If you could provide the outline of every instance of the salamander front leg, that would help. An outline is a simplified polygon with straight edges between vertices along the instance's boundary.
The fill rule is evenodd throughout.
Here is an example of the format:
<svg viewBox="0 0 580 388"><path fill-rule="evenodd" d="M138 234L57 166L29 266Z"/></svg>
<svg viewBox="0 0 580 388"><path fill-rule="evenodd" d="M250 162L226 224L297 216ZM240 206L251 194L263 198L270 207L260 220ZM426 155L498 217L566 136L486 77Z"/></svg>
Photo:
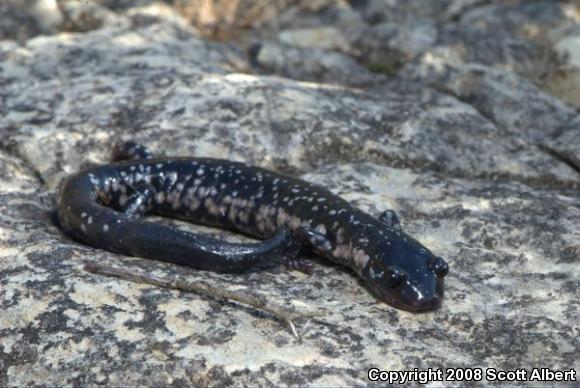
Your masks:
<svg viewBox="0 0 580 388"><path fill-rule="evenodd" d="M150 150L146 147L142 145L135 142L129 141L125 141L116 143L113 149L112 156L112 161L138 160L142 160L151 159L153 155Z"/></svg>
<svg viewBox="0 0 580 388"><path fill-rule="evenodd" d="M294 232L294 237L302 248L305 248L321 255L328 255L333 250L333 246L327 236L311 228L305 227L299 227ZM314 267L310 261L293 256L285 260L285 265L288 269L295 270L309 274L312 274Z"/></svg>
<svg viewBox="0 0 580 388"><path fill-rule="evenodd" d="M154 198L156 191L153 186L145 183L142 183L135 188L133 194L129 198L123 208L123 212L128 216L132 218L140 218L152 211L154 203Z"/></svg>
<svg viewBox="0 0 580 388"><path fill-rule="evenodd" d="M333 250L333 245L326 235L320 232L308 227L298 227L294 232L295 238L304 246L313 250L317 253L323 255L329 253Z"/></svg>
<svg viewBox="0 0 580 388"><path fill-rule="evenodd" d="M394 211L389 209L390 210L385 210L379 217L379 221L380 221L387 226L400 231L402 230L401 225L399 219L397 215Z"/></svg>

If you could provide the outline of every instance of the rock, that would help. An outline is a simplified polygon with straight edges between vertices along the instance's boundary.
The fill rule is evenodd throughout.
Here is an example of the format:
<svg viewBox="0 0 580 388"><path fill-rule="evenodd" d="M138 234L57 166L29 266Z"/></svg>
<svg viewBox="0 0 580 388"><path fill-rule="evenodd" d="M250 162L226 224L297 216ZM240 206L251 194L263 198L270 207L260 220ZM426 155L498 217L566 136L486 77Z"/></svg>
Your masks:
<svg viewBox="0 0 580 388"><path fill-rule="evenodd" d="M375 74L345 54L316 48L298 48L267 42L255 46L250 50L253 62L257 65L258 69L293 79L323 83L331 83L361 87L369 86L375 83L386 80L381 75Z"/></svg>
<svg viewBox="0 0 580 388"><path fill-rule="evenodd" d="M314 277L289 272L228 275L192 270L148 260L129 258L79 245L64 237L50 222L53 195L39 186L34 176L19 172L23 162L4 156L0 170L3 176L13 176L13 192L0 194L0 218L4 245L19 246L18 250L4 248L0 253L3 315L0 319L2 363L0 381L4 385L24 385L41 380L47 384L73 383L121 385L186 383L196 384L253 384L272 381L305 385L364 384L371 366L392 370L404 367L413 353L422 354L412 364L421 369L450 367L449 360L442 354L453 354L452 364L482 367L491 363L501 370L542 363L568 368L576 366L579 346L575 325L578 280L574 275L580 217L577 197L531 191L525 185L454 179L431 173L418 173L366 163L324 167L303 177L321 183L373 214L388 206L400 212L404 228L448 260L451 267L444 306L437 313L420 316L396 310L376 302L351 273L335 266L317 265ZM199 296L92 275L82 270L83 260L137 268L168 276L207 281L233 289L248 288L285 304L330 309L329 326L311 323L301 342L294 339L280 324L252 311ZM409 338L423 338L408 350Z"/></svg>
<svg viewBox="0 0 580 388"><path fill-rule="evenodd" d="M426 2L422 0L408 0L404 2L400 2L395 0L351 0L350 3L361 15L368 24L373 25L386 22L396 24L403 24L411 19L418 18L430 19L439 22L443 22L456 19L471 9L478 4L481 0L441 0Z"/></svg>
<svg viewBox="0 0 580 388"><path fill-rule="evenodd" d="M438 32L430 20L415 19L406 23L395 24L388 22L361 29L352 34L352 54L356 56L360 62L364 63L373 71L391 76L395 74L404 63L421 54L432 46L437 38Z"/></svg>
<svg viewBox="0 0 580 388"><path fill-rule="evenodd" d="M319 28L307 28L281 31L278 37L279 41L285 44L298 47L305 47L335 50L349 51L348 41L344 37L340 31L332 27L321 27Z"/></svg>
<svg viewBox="0 0 580 388"><path fill-rule="evenodd" d="M512 73L479 65L470 64L461 66L456 69L448 68L440 76L434 71L432 76L427 76L432 84L441 90L449 91L460 100L473 106L484 116L503 130L517 134L523 138L538 141L553 134L563 125L576 116L574 110L557 99L546 93L530 82L516 76Z"/></svg>
<svg viewBox="0 0 580 388"><path fill-rule="evenodd" d="M562 63L546 72L542 80L543 87L548 91L563 101L576 108L580 107L580 55L577 54L580 47L580 29L575 28L570 34L561 38L554 46L556 51L560 57Z"/></svg>
<svg viewBox="0 0 580 388"><path fill-rule="evenodd" d="M557 135L546 144L544 146L553 156L567 164L580 173L580 119L577 117L576 119L565 125Z"/></svg>
<svg viewBox="0 0 580 388"><path fill-rule="evenodd" d="M466 176L506 176L525 181L578 182L578 175L569 166L523 144L518 131L525 129L537 137L551 134L554 127L573 114L553 100L543 96L534 88L500 89L501 83L494 89L477 91L515 103L527 97L529 104L521 108L538 115L521 124L501 106L497 108L497 118L491 117L477 100L473 108L465 98L439 93L411 83L395 81L366 94L334 86L316 86L277 79L227 73L228 56L223 54L227 46L221 45L208 46L179 26L154 24L135 31L99 31L79 37L75 43L61 45L59 38L33 40L17 55L13 55L2 65L8 74L16 69L30 67L35 71L17 75L6 83L6 89L12 97L6 100L5 116L0 122L5 128L16 128L14 135L6 140L41 173L52 188L66 175L78 169L82 163L103 160L110 144L111 130L120 131L143 142L158 138L159 129L166 130L161 148L179 146L173 153L245 159L252 163L289 172L306 171L324 164L364 159L401 166L424 167ZM54 73L76 80L73 84L60 89L56 99L52 93L57 84ZM34 73L41 75L36 90L22 88ZM103 77L85 77L87 65L86 57ZM508 135L502 133L504 117L515 122ZM111 50L108 41L131 42L131 45L119 45L117 51ZM196 141L190 144L179 141L194 134ZM46 152L54 158L53 163L46 163ZM145 57L138 48L147 46L148 50ZM68 128L66 136L57 136L64 128ZM42 54L42 63L31 59ZM78 146L84 151L73 157ZM461 89L461 77L454 81ZM43 147L45 152L38 154L38 147ZM114 94L116 99L102 97ZM461 127L461 132L450 130Z"/></svg>
<svg viewBox="0 0 580 388"><path fill-rule="evenodd" d="M71 31L88 31L104 27L106 25L113 27L115 26L128 25L128 21L125 17L121 16L94 2L67 2L61 2L60 9L64 19L64 29Z"/></svg>
<svg viewBox="0 0 580 388"><path fill-rule="evenodd" d="M58 31L62 22L62 17L57 5L56 0L23 0L19 1L0 2L0 39L14 39L23 42L32 37L42 34L52 34Z"/></svg>
<svg viewBox="0 0 580 388"><path fill-rule="evenodd" d="M341 36L312 34L290 46L266 40L268 31L257 31L252 40L258 42L246 64L239 42L219 43L207 41L167 6L125 0L114 4L107 0L98 6L121 23L94 24L91 31L59 33L59 27L43 29L28 12L21 14L28 25L0 42L0 386L39 385L281 385L318 386L369 385L367 369L402 370L457 367L510 369L544 367L578 371L580 295L577 268L580 257L580 116L561 87L538 76L554 66L574 67L574 2L524 1L497 2L442 0L318 2L314 10L294 5L282 13L281 26L286 31L340 31ZM450 263L443 306L433 314L410 314L376 301L352 272L318 259L313 277L277 268L255 273L219 274L114 254L77 243L64 235L54 223L56 187L64 177L90 164L108 162L112 144L119 138L145 143L160 155L210 156L244 161L319 183L371 214L394 208L405 230ZM302 309L327 309L326 324L298 322L301 341L265 313L197 295L90 274L82 268L86 262L106 263L176 278L207 281L222 288L254 291L278 303ZM235 240L229 232L179 223L182 228ZM0 26L9 25L10 13L0 13ZM570 62L560 62L567 51ZM377 74L364 67L373 64Z"/></svg>
<svg viewBox="0 0 580 388"><path fill-rule="evenodd" d="M491 2L488 4L468 10L461 15L458 22L463 26L467 28L479 30L483 32L501 31L509 35L517 35L531 39L537 38L546 33L556 26L562 23L565 19L573 17L570 7L566 5L566 2L555 2L548 0L541 0L532 2L521 1L509 2Z"/></svg>
<svg viewBox="0 0 580 388"><path fill-rule="evenodd" d="M334 8L332 7L341 8L349 8L347 1L343 0L312 0L310 1L305 1L300 3L299 6L302 9L308 12L318 12L322 11L327 8Z"/></svg>
<svg viewBox="0 0 580 388"><path fill-rule="evenodd" d="M139 4L128 7L126 14L131 20L132 24L135 26L145 26L157 23L169 23L180 26L182 28L186 29L189 23L183 16L179 14L175 8L164 3L154 2L151 4ZM108 7L113 7L119 4L115 2Z"/></svg>

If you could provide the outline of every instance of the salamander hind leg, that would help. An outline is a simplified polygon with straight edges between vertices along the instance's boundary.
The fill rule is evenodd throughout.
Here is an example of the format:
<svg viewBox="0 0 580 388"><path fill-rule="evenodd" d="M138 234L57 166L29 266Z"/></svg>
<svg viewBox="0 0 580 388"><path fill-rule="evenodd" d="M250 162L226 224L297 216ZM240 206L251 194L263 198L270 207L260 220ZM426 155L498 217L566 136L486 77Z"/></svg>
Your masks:
<svg viewBox="0 0 580 388"><path fill-rule="evenodd" d="M126 215L132 218L139 218L152 211L154 204L154 199L156 192L155 188L151 184L142 183L135 188L133 194L129 197L122 210Z"/></svg>
<svg viewBox="0 0 580 388"><path fill-rule="evenodd" d="M393 228L393 229L402 230L401 226L400 221L397 215L394 211L389 209L390 210L385 210L379 217L379 221L380 221L387 226Z"/></svg>
<svg viewBox="0 0 580 388"><path fill-rule="evenodd" d="M115 144L112 153L112 160L116 162L117 161L134 160L144 160L151 159L153 155L150 150L146 147L142 145L135 142L129 141L122 141Z"/></svg>
<svg viewBox="0 0 580 388"><path fill-rule="evenodd" d="M295 257L289 257L284 260L284 266L289 270L295 270L309 275L313 274L314 270L314 266L312 262L306 259Z"/></svg>

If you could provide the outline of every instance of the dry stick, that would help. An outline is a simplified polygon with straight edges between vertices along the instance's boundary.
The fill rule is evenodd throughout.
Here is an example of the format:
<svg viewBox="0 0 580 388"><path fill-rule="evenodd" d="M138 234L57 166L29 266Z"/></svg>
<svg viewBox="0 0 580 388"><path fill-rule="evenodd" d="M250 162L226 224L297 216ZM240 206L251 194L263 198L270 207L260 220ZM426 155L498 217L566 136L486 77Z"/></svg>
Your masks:
<svg viewBox="0 0 580 388"><path fill-rule="evenodd" d="M148 273L140 273L125 269L101 264L91 263L85 263L84 269L89 272L102 275L119 278L135 282L150 284L166 288L176 289L188 292L200 293L215 298L221 298L235 301L239 303L248 305L260 310L267 312L286 323L295 337L300 338L292 321L302 318L314 318L326 315L326 311L312 312L301 312L289 310L275 304L271 303L263 296L249 295L221 289L199 282L190 282L156 276ZM318 322L322 322L318 319L314 320Z"/></svg>

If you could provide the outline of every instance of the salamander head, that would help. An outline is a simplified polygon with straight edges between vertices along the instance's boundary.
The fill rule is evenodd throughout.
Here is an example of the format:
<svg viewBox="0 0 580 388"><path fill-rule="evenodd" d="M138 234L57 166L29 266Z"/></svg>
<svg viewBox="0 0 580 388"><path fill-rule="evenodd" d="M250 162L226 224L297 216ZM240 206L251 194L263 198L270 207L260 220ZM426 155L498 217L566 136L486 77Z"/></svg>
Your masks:
<svg viewBox="0 0 580 388"><path fill-rule="evenodd" d="M444 278L448 271L447 263L440 257L436 256L411 237L402 232L393 232L388 239L383 239L374 247L369 264L361 271L361 275L367 282L372 291L381 299L392 306L412 312L420 312L433 310L438 308L442 302L444 291Z"/></svg>

